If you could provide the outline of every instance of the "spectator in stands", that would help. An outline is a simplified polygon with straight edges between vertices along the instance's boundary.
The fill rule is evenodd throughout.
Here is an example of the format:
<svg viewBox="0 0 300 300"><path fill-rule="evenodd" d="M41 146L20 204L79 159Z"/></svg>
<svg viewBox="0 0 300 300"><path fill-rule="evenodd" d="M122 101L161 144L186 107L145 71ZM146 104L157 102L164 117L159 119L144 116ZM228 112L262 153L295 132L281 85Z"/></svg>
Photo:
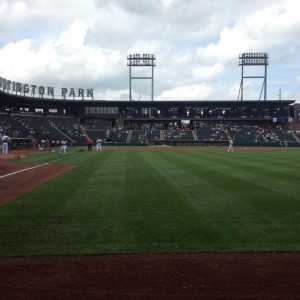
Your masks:
<svg viewBox="0 0 300 300"><path fill-rule="evenodd" d="M233 141L232 137L229 141L228 153L229 152L233 152Z"/></svg>
<svg viewBox="0 0 300 300"><path fill-rule="evenodd" d="M8 155L8 143L12 140L5 134L3 134L1 138L2 142L2 151L3 155Z"/></svg>

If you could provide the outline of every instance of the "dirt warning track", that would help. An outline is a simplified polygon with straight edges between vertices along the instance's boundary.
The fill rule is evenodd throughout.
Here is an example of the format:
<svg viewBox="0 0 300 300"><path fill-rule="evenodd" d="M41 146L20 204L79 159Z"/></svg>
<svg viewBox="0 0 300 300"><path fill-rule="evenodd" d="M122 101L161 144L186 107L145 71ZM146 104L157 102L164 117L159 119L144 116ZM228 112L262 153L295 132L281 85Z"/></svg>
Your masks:
<svg viewBox="0 0 300 300"><path fill-rule="evenodd" d="M3 299L26 299L30 300L51 299L110 299L179 299L299 299L300 261L300 255L296 253L202 253L197 254L155 254L80 256L0 258L0 287Z"/></svg>

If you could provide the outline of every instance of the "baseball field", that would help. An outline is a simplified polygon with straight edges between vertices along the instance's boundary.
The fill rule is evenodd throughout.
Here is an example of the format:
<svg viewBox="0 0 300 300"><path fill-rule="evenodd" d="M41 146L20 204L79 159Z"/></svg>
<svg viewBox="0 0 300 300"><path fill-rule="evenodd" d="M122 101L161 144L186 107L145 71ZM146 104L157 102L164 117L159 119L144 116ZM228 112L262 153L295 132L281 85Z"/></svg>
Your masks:
<svg viewBox="0 0 300 300"><path fill-rule="evenodd" d="M18 273L22 276L33 274L34 264L40 270L58 267L51 274L63 274L63 270L74 268L73 275L83 284L82 289L77 290L78 299L83 299L84 279L79 279L74 275L78 268L91 280L96 272L103 283L108 278L103 270L109 270L123 274L121 279L116 275L105 290L98 281L84 289L90 292L88 299L96 298L103 299L142 299L152 296L148 299L190 299L199 295L236 297L262 295L269 299L298 296L298 282L300 277L300 151L296 148L236 148L234 153L228 153L224 147L105 147L103 152L89 152L78 147L68 150L66 155L59 155L58 150L15 155L9 160L0 158L0 256L1 273L6 279L0 283L6 292L7 299L17 299L20 291L32 299L37 299L42 294L47 300L47 291L30 283L20 288L18 276L8 275ZM47 277L44 281L61 289L58 295L72 298L71 282L73 277L69 273L60 280L62 286ZM123 276L137 283L140 276L145 278L144 284L122 286ZM150 283L148 276L154 280L160 273L162 282ZM94 273L90 273L82 266L93 265ZM168 282L177 287L168 289ZM37 277L44 278L41 270ZM194 278L187 281L185 275ZM250 286L247 294L246 281ZM63 283L68 277L69 285ZM180 286L180 277L185 283ZM14 281L16 288L11 288ZM151 271L157 275L150 276ZM216 292L220 287L220 295Z"/></svg>

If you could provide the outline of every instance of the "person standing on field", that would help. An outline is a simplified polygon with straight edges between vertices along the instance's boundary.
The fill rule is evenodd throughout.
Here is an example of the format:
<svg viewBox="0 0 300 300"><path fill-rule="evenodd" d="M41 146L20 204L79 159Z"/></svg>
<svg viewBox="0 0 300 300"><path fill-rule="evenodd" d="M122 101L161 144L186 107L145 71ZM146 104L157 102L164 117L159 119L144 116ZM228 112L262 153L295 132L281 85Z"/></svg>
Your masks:
<svg viewBox="0 0 300 300"><path fill-rule="evenodd" d="M66 154L67 146L67 142L64 138L61 142L61 148L59 153L62 154Z"/></svg>
<svg viewBox="0 0 300 300"><path fill-rule="evenodd" d="M232 137L229 141L228 153L229 152L233 152L233 141Z"/></svg>
<svg viewBox="0 0 300 300"><path fill-rule="evenodd" d="M9 137L5 134L4 134L1 139L2 141L2 154L4 155L8 155L8 143L11 141Z"/></svg>
<svg viewBox="0 0 300 300"><path fill-rule="evenodd" d="M96 151L102 151L102 147L101 146L102 141L99 137L96 141Z"/></svg>
<svg viewBox="0 0 300 300"><path fill-rule="evenodd" d="M92 146L93 142L91 138L89 137L87 141L88 149L88 151L92 151Z"/></svg>

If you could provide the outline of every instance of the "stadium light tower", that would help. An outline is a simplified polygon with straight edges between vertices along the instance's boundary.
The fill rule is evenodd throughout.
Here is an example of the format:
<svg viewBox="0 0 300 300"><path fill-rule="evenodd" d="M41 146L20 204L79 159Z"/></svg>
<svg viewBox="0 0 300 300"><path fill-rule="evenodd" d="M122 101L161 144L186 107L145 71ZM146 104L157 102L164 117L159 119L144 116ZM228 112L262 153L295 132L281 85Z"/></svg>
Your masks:
<svg viewBox="0 0 300 300"><path fill-rule="evenodd" d="M239 64L242 68L242 74L240 88L238 96L238 101L240 97L241 101L243 101L243 92L244 78L264 78L263 82L259 100L261 100L261 98L263 90L264 90L264 101L268 100L267 99L267 67L269 63L268 58L269 58L267 53L263 53L261 52L259 53L244 53L240 55L239 56ZM264 75L262 76L244 76L244 67L246 66L264 66Z"/></svg>
<svg viewBox="0 0 300 300"><path fill-rule="evenodd" d="M143 54L131 54L127 56L127 66L129 66L129 100L132 101L132 90L131 85L132 79L151 79L151 101L155 100L154 99L154 68L156 65L156 58L154 54L151 54L145 53ZM142 76L138 77L138 76L133 77L131 69L133 67L151 67L152 71L151 75L150 77Z"/></svg>

